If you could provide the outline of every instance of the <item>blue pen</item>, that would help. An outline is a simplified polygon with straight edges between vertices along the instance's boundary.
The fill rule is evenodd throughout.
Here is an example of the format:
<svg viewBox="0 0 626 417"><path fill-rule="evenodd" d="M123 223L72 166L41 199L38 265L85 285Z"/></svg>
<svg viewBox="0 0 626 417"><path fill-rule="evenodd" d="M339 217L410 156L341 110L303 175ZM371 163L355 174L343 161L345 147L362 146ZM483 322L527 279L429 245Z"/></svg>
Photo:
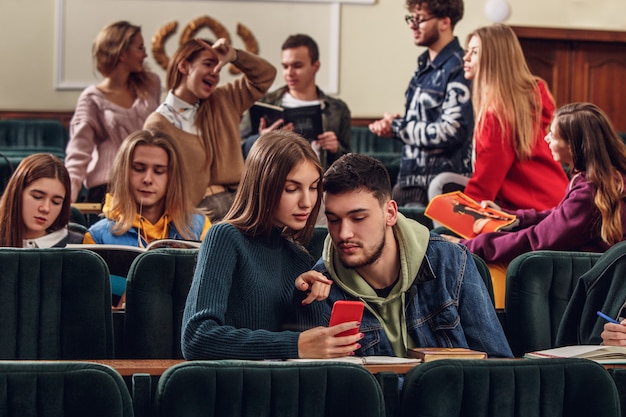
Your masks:
<svg viewBox="0 0 626 417"><path fill-rule="evenodd" d="M597 311L597 315L603 318L607 321L611 323L620 324L618 321L605 314L600 311Z"/></svg>

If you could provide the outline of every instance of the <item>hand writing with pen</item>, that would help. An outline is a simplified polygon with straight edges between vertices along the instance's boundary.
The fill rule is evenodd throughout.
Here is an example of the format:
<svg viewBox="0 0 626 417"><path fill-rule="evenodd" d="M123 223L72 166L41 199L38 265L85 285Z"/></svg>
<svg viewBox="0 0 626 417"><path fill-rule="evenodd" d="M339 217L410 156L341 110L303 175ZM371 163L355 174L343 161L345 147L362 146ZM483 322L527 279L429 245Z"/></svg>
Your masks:
<svg viewBox="0 0 626 417"><path fill-rule="evenodd" d="M598 315L608 321L604 326L604 329L601 335L603 341L602 344L609 346L626 346L626 319L619 317L617 321L608 316L598 311Z"/></svg>

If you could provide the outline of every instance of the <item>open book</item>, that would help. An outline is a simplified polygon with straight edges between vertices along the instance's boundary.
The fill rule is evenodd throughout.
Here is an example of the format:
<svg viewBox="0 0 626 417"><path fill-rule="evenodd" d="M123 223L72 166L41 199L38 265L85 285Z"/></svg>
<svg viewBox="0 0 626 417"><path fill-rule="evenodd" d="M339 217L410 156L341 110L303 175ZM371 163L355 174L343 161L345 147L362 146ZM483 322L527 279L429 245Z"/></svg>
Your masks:
<svg viewBox="0 0 626 417"><path fill-rule="evenodd" d="M258 132L259 125L262 118L265 119L266 125L268 127L275 122L282 118L285 124L293 123L294 127L294 131L310 141L316 140L319 134L323 133L321 105L318 105L287 108L260 102L256 102L249 110L252 128L254 132Z"/></svg>
<svg viewBox="0 0 626 417"><path fill-rule="evenodd" d="M407 358L387 356L365 356L361 357L357 356L346 356L342 357L327 359L289 359L286 361L299 362L324 361L333 362L346 362L364 365L385 365L408 364L415 364L423 362L419 359L413 358Z"/></svg>
<svg viewBox="0 0 626 417"><path fill-rule="evenodd" d="M589 359L604 364L626 364L626 347L618 346L586 345L575 345L525 353L524 358L580 358Z"/></svg>
<svg viewBox="0 0 626 417"><path fill-rule="evenodd" d="M118 251L129 251L139 253L144 252L148 250L162 248L196 249L201 247L201 241L169 239L158 239L150 242L144 249L137 246L122 245L114 244L68 244L66 247L82 249L87 249L99 252L107 250Z"/></svg>
<svg viewBox="0 0 626 417"><path fill-rule="evenodd" d="M429 347L408 348L407 356L411 358L415 358L425 362L442 359L483 359L487 358L486 352L478 351L465 348Z"/></svg>
<svg viewBox="0 0 626 417"><path fill-rule="evenodd" d="M506 226L510 225L516 220L516 216L502 211L487 207L483 207L477 202L460 191L456 191L450 193L442 194L435 197L429 202L424 214L431 219L436 221L466 239L470 239L482 233L497 231Z"/></svg>

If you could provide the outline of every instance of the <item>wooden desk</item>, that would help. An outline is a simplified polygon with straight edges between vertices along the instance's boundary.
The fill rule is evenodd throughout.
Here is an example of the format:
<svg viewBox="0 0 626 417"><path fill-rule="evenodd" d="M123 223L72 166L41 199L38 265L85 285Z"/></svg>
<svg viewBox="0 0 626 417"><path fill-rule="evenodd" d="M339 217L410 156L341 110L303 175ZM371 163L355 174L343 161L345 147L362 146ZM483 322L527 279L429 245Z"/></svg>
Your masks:
<svg viewBox="0 0 626 417"><path fill-rule="evenodd" d="M136 359L113 359L111 360L83 360L83 362L93 362L98 363L112 367L122 376L132 376L133 374L144 373L154 376L159 376L167 369L175 365L186 361L179 359L150 359L142 360ZM364 365L372 374L376 374L380 372L390 372L400 374L405 374L418 363L408 363L406 364L376 365Z"/></svg>
<svg viewBox="0 0 626 417"><path fill-rule="evenodd" d="M102 205L99 203L72 203L71 205L79 210L84 214L100 214L102 210Z"/></svg>
<svg viewBox="0 0 626 417"><path fill-rule="evenodd" d="M81 362L93 362L109 366L113 368L122 376L132 376L133 374L144 373L154 376L159 376L167 369L175 365L186 361L180 359L113 359L109 360L81 360Z"/></svg>

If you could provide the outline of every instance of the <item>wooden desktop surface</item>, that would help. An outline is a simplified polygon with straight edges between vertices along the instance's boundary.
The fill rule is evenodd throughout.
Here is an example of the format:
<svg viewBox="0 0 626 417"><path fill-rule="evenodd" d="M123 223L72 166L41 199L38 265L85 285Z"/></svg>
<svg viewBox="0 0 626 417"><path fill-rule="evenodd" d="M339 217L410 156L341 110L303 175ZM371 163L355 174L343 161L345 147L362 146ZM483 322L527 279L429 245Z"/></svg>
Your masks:
<svg viewBox="0 0 626 417"><path fill-rule="evenodd" d="M186 361L180 359L114 359L110 360L85 360L81 362L94 362L106 365L112 367L122 376L132 376L133 374L144 373L154 376L159 376L167 369L175 365ZM409 363L405 364L391 364L363 365L373 374L381 372L390 372L400 374L405 374L417 363Z"/></svg>
<svg viewBox="0 0 626 417"><path fill-rule="evenodd" d="M187 361L180 359L112 359L110 360L104 359L101 360L62 361L65 362L93 362L109 366L113 368L122 376L130 376L141 373L148 374L152 376L160 376L164 371L173 366ZM411 369L420 363L408 363L404 364L376 364L362 365L374 375L381 372L389 372L399 374L405 374ZM604 369L619 368L626 368L626 364L603 364ZM60 361L51 361L55 363Z"/></svg>
<svg viewBox="0 0 626 417"><path fill-rule="evenodd" d="M72 203L71 205L79 210L84 214L98 214L102 212L102 205L98 203Z"/></svg>

